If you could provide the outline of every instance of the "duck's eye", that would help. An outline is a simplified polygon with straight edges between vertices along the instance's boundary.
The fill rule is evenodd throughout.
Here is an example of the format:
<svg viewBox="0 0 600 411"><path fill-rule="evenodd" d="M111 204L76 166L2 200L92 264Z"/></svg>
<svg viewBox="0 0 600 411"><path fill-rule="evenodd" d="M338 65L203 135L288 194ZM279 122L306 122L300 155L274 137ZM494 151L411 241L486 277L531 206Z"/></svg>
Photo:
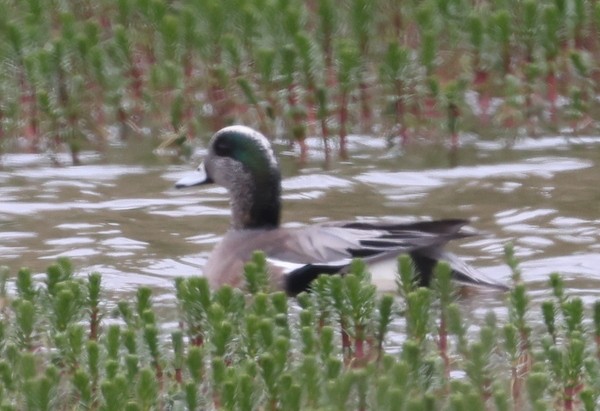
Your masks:
<svg viewBox="0 0 600 411"><path fill-rule="evenodd" d="M217 156L230 156L232 150L229 141L225 140L226 139L222 139L217 141L216 141L213 147L214 147L214 151Z"/></svg>

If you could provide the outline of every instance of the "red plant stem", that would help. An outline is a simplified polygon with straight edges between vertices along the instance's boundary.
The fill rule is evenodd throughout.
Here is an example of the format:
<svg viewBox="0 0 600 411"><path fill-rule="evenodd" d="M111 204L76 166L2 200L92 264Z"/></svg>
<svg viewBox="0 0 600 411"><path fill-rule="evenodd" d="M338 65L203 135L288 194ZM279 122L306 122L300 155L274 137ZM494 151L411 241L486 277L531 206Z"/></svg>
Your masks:
<svg viewBox="0 0 600 411"><path fill-rule="evenodd" d="M364 344L363 331L363 327L360 325L356 325L356 336L354 346L355 347L354 358L357 364L361 364L365 358Z"/></svg>
<svg viewBox="0 0 600 411"><path fill-rule="evenodd" d="M90 328L89 339L93 341L97 341L99 323L98 314L99 312L98 307L92 307L91 311L90 320Z"/></svg>
<svg viewBox="0 0 600 411"><path fill-rule="evenodd" d="M511 66L512 62L511 55L511 51L510 43L505 43L503 46L503 59L502 57L504 75L509 75L512 71Z"/></svg>
<svg viewBox="0 0 600 411"><path fill-rule="evenodd" d="M130 77L131 81L130 86L134 99L137 101L141 100L142 96L142 84L143 86L142 77L142 72L137 63L133 63L133 64L129 72Z"/></svg>
<svg viewBox="0 0 600 411"><path fill-rule="evenodd" d="M525 118L527 123L528 133L531 137L535 135L535 128L533 122L533 88L529 79L526 77L524 82L525 86ZM532 46L528 45L527 48L527 52L525 60L527 65L533 63L533 50Z"/></svg>
<svg viewBox="0 0 600 411"><path fill-rule="evenodd" d="M127 139L127 135L128 125L127 126L128 117L127 113L121 103L119 103L118 106L117 113L116 118L117 116L117 121L120 126L121 130L120 136L122 140L126 140Z"/></svg>
<svg viewBox="0 0 600 411"><path fill-rule="evenodd" d="M340 156L345 159L347 156L347 147L346 142L347 132L348 110L348 94L346 90L342 90L340 95L339 116L339 121L340 127L339 131L340 143Z"/></svg>
<svg viewBox="0 0 600 411"><path fill-rule="evenodd" d="M326 318L329 316L324 312L322 312L319 318L318 325L318 331L320 335L321 333L321 332L323 328L327 323L326 322Z"/></svg>
<svg viewBox="0 0 600 411"><path fill-rule="evenodd" d="M512 394L515 411L521 409L521 402L522 382L521 375L527 375L531 368L531 359L529 351L529 347L528 332L523 329L520 332L520 340L519 349L520 353L517 364L513 365L512 370L512 380L513 378Z"/></svg>
<svg viewBox="0 0 600 411"><path fill-rule="evenodd" d="M532 91L530 85L526 84L525 97L525 117L528 127L528 134L532 137L535 133L535 129L533 123L533 112Z"/></svg>
<svg viewBox="0 0 600 411"><path fill-rule="evenodd" d="M359 83L360 96L361 110L361 121L363 128L364 132L371 132L372 113L370 105L370 98L369 94L368 85L363 79Z"/></svg>
<svg viewBox="0 0 600 411"><path fill-rule="evenodd" d="M194 109L192 104L187 103L187 106L184 112L184 120L186 135L187 139L189 140L193 139L196 133L196 130L193 122L194 116Z"/></svg>
<svg viewBox="0 0 600 411"><path fill-rule="evenodd" d="M448 115L449 127L451 135L451 145L452 149L458 149L458 129L457 124L460 113L460 111L456 103L450 102L448 105Z"/></svg>
<svg viewBox="0 0 600 411"><path fill-rule="evenodd" d="M193 81L193 60L191 52L187 51L183 56L184 78L184 99L185 107L183 117L183 122L185 125L185 130L187 139L190 140L194 138L196 131L194 125L194 110Z"/></svg>
<svg viewBox="0 0 600 411"><path fill-rule="evenodd" d="M557 116L557 106L556 104L558 96L557 84L557 80L554 68L553 67L554 62L550 61L549 64L549 70L546 77L547 93L547 97L550 104L550 119L551 123L556 124Z"/></svg>
<svg viewBox="0 0 600 411"><path fill-rule="evenodd" d="M296 89L295 82L294 84L293 82L288 85L287 90L288 91L287 95L288 99L288 103L293 111L294 111L294 121L296 118L296 114L297 102L297 98L295 90Z"/></svg>
<svg viewBox="0 0 600 411"><path fill-rule="evenodd" d="M224 88L217 84L213 84L208 87L207 94L208 100L210 101L214 111L212 118L212 124L214 131L223 128L227 123L233 109L228 103L227 93Z"/></svg>
<svg viewBox="0 0 600 411"><path fill-rule="evenodd" d="M23 68L19 72L19 79L21 94L21 105L27 113L26 126L23 131L24 135L29 142L29 149L34 152L37 148L39 136L39 128L37 110L37 106L35 96L35 92L32 86L28 85Z"/></svg>
<svg viewBox="0 0 600 411"><path fill-rule="evenodd" d="M183 57L184 76L186 80L190 80L192 78L194 65L193 67L193 57L191 52L190 51L186 51Z"/></svg>
<svg viewBox="0 0 600 411"><path fill-rule="evenodd" d="M431 95L429 95L424 98L424 114L426 118L439 118L441 115L437 107L437 102L435 96Z"/></svg>
<svg viewBox="0 0 600 411"><path fill-rule="evenodd" d="M394 30L394 34L395 38L401 38L402 34L403 24L403 18L402 14L401 9L400 7L395 7L392 19L392 23Z"/></svg>
<svg viewBox="0 0 600 411"><path fill-rule="evenodd" d="M69 113L67 120L68 133L74 134L77 127L77 116L75 112L69 109L71 99L68 92L64 71L59 63L57 71L58 95L59 104L61 105L65 112ZM71 145L70 147L71 157L73 165L79 165L80 163L78 152L78 148ZM72 135L72 139L76 137Z"/></svg>
<svg viewBox="0 0 600 411"><path fill-rule="evenodd" d="M1 106L0 108L0 145L3 140L4 140L5 136L5 131L3 126L4 122L4 112Z"/></svg>
<svg viewBox="0 0 600 411"><path fill-rule="evenodd" d="M143 81L142 77L143 73L141 68L140 63L137 59L133 59L131 63L131 67L129 71L130 81L130 88L134 101L134 112L136 117L140 117L142 113L143 87Z"/></svg>
<svg viewBox="0 0 600 411"><path fill-rule="evenodd" d="M521 358L523 359L522 363L524 367L521 374L528 374L531 368L531 361L532 361L529 350L530 345L528 337L529 333L526 329L522 329L520 333L521 337L520 348L521 354Z"/></svg>
<svg viewBox="0 0 600 411"><path fill-rule="evenodd" d="M572 411L573 409L573 398L570 387L565 389L564 409L566 411Z"/></svg>
<svg viewBox="0 0 600 411"><path fill-rule="evenodd" d="M438 333L439 338L438 343L438 348L443 362L444 368L444 376L447 382L450 378L450 360L448 356L448 346L447 339L448 337L445 318L441 318Z"/></svg>
<svg viewBox="0 0 600 411"><path fill-rule="evenodd" d="M396 123L399 128L399 132L401 140L401 144L404 146L408 144L408 134L407 129L404 123L404 119L405 111L404 102L402 97L403 83L400 81L396 81L396 92L397 94L395 103Z"/></svg>
<svg viewBox="0 0 600 411"><path fill-rule="evenodd" d="M302 161L306 159L308 153L308 149L305 140L306 136L302 122L302 115L299 110L298 105L298 99L296 93L296 87L295 83L291 82L287 87L287 91L288 103L292 112L292 117L294 132L294 137L295 141L299 144L300 148L300 157Z"/></svg>
<svg viewBox="0 0 600 411"><path fill-rule="evenodd" d="M126 73L129 78L129 82L128 86L129 92L133 100L133 118L137 121L139 121L143 113L143 91L144 83L143 79L144 75L143 64L143 58L144 50L140 53L132 52L128 58L129 69ZM153 64L153 56L150 50L146 49L146 57L150 64Z"/></svg>
<svg viewBox="0 0 600 411"><path fill-rule="evenodd" d="M203 346L204 342L203 335L200 333L199 332L196 336L191 339L191 342L193 346Z"/></svg>
<svg viewBox="0 0 600 411"><path fill-rule="evenodd" d="M315 135L315 127L317 115L317 110L315 102L315 89L312 83L307 86L306 91L306 113L307 117L306 122L310 128L309 129L309 135Z"/></svg>
<svg viewBox="0 0 600 411"><path fill-rule="evenodd" d="M521 381L518 375L518 366L514 364L511 368L512 384L511 391L513 403L513 410L519 410L521 401L520 402L521 396Z"/></svg>
<svg viewBox="0 0 600 411"><path fill-rule="evenodd" d="M480 120L486 125L489 121L489 111L491 98L487 89L485 86L488 80L489 76L489 72L481 68L477 68L475 71L474 79L473 81L475 90L479 91L478 92L478 103L480 111Z"/></svg>
<svg viewBox="0 0 600 411"><path fill-rule="evenodd" d="M104 102L103 93L102 89L96 84L93 85L94 93L96 96L96 101L94 110L95 114L94 120L96 124L95 125L100 135L100 139L99 144L101 149L104 149L106 141L105 142L106 135L105 131L106 119L106 114L103 102Z"/></svg>
<svg viewBox="0 0 600 411"><path fill-rule="evenodd" d="M332 33L328 31L323 36L323 45L322 45L324 52L324 61L326 73L326 82L327 86L333 88L336 82L336 78L334 64L332 41Z"/></svg>
<svg viewBox="0 0 600 411"><path fill-rule="evenodd" d="M564 402L564 410L569 411L574 410L576 396L581 392L585 385L576 382L569 385L565 387L564 393L565 397Z"/></svg>
<svg viewBox="0 0 600 411"><path fill-rule="evenodd" d="M329 129L327 123L327 116L323 115L320 120L321 130L322 137L323 141L325 156L326 161L328 161L330 157L329 136Z"/></svg>
<svg viewBox="0 0 600 411"><path fill-rule="evenodd" d="M482 393L483 391L482 399L483 397L484 402L488 402L492 397L493 391L492 393L491 383L491 379L489 378L485 378L483 382Z"/></svg>
<svg viewBox="0 0 600 411"><path fill-rule="evenodd" d="M110 30L111 26L111 19L108 14L109 13L102 13L99 18L99 23L102 28L106 31Z"/></svg>
<svg viewBox="0 0 600 411"><path fill-rule="evenodd" d="M351 360L351 346L350 337L346 330L345 321L342 317L340 320L341 333L342 343L342 352L345 365L349 365Z"/></svg>
<svg viewBox="0 0 600 411"><path fill-rule="evenodd" d="M400 128L399 133L401 141L402 146L406 146L408 144L409 140L409 136L408 129L404 123L403 117L397 121ZM403 106L403 104L400 100L395 104ZM401 110L404 111L403 107Z"/></svg>
<svg viewBox="0 0 600 411"><path fill-rule="evenodd" d="M379 363L383 357L384 351L383 347L384 343L383 339L383 335L379 336L378 335L377 344L376 350L377 349L376 355L377 353L376 361Z"/></svg>
<svg viewBox="0 0 600 411"><path fill-rule="evenodd" d="M158 358L154 358L153 361L155 369L156 378L158 382L159 386L159 388L162 392L163 386L163 371L161 366L160 365Z"/></svg>

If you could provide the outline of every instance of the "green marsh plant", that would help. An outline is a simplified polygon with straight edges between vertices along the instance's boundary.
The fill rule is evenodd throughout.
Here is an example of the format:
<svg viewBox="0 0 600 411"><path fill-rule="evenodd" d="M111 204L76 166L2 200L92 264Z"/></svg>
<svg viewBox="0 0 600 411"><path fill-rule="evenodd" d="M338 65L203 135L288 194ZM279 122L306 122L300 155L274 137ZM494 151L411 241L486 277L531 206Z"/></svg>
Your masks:
<svg viewBox="0 0 600 411"><path fill-rule="evenodd" d="M600 6L594 0L470 2L449 0L428 0L398 4L390 1L356 0L305 2L299 1L230 0L197 2L156 0L59 2L55 7L47 7L39 0L24 1L7 0L0 7L0 32L6 40L0 47L3 64L0 104L0 137L4 151L18 149L54 153L65 149L78 164L82 149L103 149L111 138L156 137L184 146L183 141L209 134L230 123L244 123L297 145L303 158L308 153L307 138L322 137L325 147L335 147L331 140L338 139L341 156L345 156L347 135L361 133L387 136L386 120L393 105L393 122L402 137L410 129L423 140L435 137L443 141L455 132L448 125L447 89L468 79L457 100L467 91L477 91L478 107L460 106L462 118L476 120L464 126L482 134L497 112L516 110L515 101L523 100L524 116L514 116L502 126L518 130L525 125L529 134L556 130L566 122L574 131L597 128L598 94ZM507 76L519 79L506 96ZM399 70L397 57L401 54L407 70Z"/></svg>
<svg viewBox="0 0 600 411"><path fill-rule="evenodd" d="M475 322L464 314L460 294L451 282L451 268L444 263L437 266L428 288L420 286L408 256L399 258L396 294L377 294L362 260L354 261L344 275L320 276L310 291L294 299L270 289L265 255L257 252L245 268L245 290L226 287L212 291L204 277L179 278L174 284L178 323L163 317L164 309L157 310L151 289L140 287L131 301L114 303L105 297L100 274L78 275L69 260L61 259L49 267L43 279L35 279L30 271L22 268L12 280L7 269L1 269L0 366L0 408L7 410L85 409L89 410L222 409L314 410L318 409L395 410L594 410L599 399L600 355L600 302L589 309L580 298L571 296L559 274L549 276L549 298L539 306L541 321L531 321L534 312L513 247L506 246L506 260L512 274L512 287L506 296L508 316L501 319L491 312Z"/></svg>

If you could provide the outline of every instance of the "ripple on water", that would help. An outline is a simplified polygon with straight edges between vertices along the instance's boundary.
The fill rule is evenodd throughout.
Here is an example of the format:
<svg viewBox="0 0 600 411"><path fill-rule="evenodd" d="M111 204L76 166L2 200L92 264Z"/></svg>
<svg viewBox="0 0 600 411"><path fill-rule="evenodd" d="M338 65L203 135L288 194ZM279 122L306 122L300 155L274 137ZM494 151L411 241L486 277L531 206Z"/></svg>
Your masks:
<svg viewBox="0 0 600 411"><path fill-rule="evenodd" d="M585 283L587 289L600 291L600 270L597 269L600 267L600 253L581 253L577 254L551 257L547 257L536 259L531 259L522 263L521 268L528 281L528 282L541 281L546 281L550 273L556 272L561 274L568 281L581 281Z"/></svg>
<svg viewBox="0 0 600 411"><path fill-rule="evenodd" d="M205 216L227 216L230 214L229 211L223 208L206 206L207 205L196 204L192 205L186 205L178 207L175 209L165 209L153 210L149 212L150 214L161 215L172 217L182 217Z"/></svg>
<svg viewBox="0 0 600 411"><path fill-rule="evenodd" d="M596 227L594 223L581 218L574 218L554 215L559 211L550 209L532 209L528 208L522 209L511 209L496 214L497 223L506 231L520 234L514 239L518 244L524 247L540 248L549 246L558 242L583 245L596 243L600 235L600 228Z"/></svg>
<svg viewBox="0 0 600 411"><path fill-rule="evenodd" d="M0 240L8 240L6 241L14 240L18 240L26 238L31 238L36 237L37 234L33 232L11 231L1 231L0 234Z"/></svg>
<svg viewBox="0 0 600 411"><path fill-rule="evenodd" d="M499 225L506 226L518 223L522 223L529 220L557 213L557 210L540 208L534 209L528 207L524 209L513 209L505 210L500 212L495 215L497 221Z"/></svg>
<svg viewBox="0 0 600 411"><path fill-rule="evenodd" d="M537 157L514 163L504 163L491 165L461 166L449 169L440 169L424 170L416 172L412 171L389 172L377 171L369 171L356 176L357 181L378 185L387 185L403 187L416 186L430 188L436 188L454 180L473 179L483 179L495 177L509 177L521 179L534 176L546 178L551 178L555 173L582 169L592 167L593 162L576 158L560 157Z"/></svg>
<svg viewBox="0 0 600 411"><path fill-rule="evenodd" d="M363 183L378 185L384 185L395 186L403 188L416 187L421 187L434 188L444 185L443 181L435 176L429 175L426 171L422 172L411 172L407 171L397 172L368 171L355 177L355 179Z"/></svg>
<svg viewBox="0 0 600 411"><path fill-rule="evenodd" d="M76 259L84 257L89 257L99 255L100 251L96 249L92 248L73 248L56 254L44 255L39 257L40 259L47 260L52 260L56 259L60 257L66 257Z"/></svg>
<svg viewBox="0 0 600 411"><path fill-rule="evenodd" d="M139 287L145 286L153 288L173 289L173 281L171 277L167 278L162 278L161 276L151 275L138 271L128 271L121 266L117 267L106 265L93 265L87 268L87 272L98 272L102 274L102 285L109 295L114 293L121 299L124 293L136 292Z"/></svg>
<svg viewBox="0 0 600 411"><path fill-rule="evenodd" d="M46 203L18 201L0 201L0 213L11 215L31 215L42 214L48 211L59 211L74 208L74 203Z"/></svg>
<svg viewBox="0 0 600 411"><path fill-rule="evenodd" d="M46 188L53 188L72 187L77 188L81 190L88 189L93 189L98 185L94 182L88 182L84 181L72 180L57 179L43 182L42 186Z"/></svg>
<svg viewBox="0 0 600 411"><path fill-rule="evenodd" d="M26 167L38 167L42 164L54 166L57 161L60 164L71 164L71 156L67 153L55 153L52 157L44 154L28 153L3 153L0 159L0 164L5 167L15 168ZM83 162L89 162L100 158L101 156L98 152L86 151L82 151L79 155L80 160Z"/></svg>
<svg viewBox="0 0 600 411"><path fill-rule="evenodd" d="M186 241L197 244L215 244L219 241L221 237L212 233L208 233L204 234L203 232L203 234L187 237L186 236Z"/></svg>
<svg viewBox="0 0 600 411"><path fill-rule="evenodd" d="M11 175L29 179L57 181L63 179L73 179L91 182L114 180L126 175L137 175L147 173L147 168L140 166L131 166L108 164L100 165L96 163L91 165L83 165L75 167L42 167L38 168L16 169Z"/></svg>
<svg viewBox="0 0 600 411"><path fill-rule="evenodd" d="M15 231L0 231L0 254L3 259L12 259L17 258L27 251L27 247L22 245L23 240L36 238L37 234L33 232Z"/></svg>
<svg viewBox="0 0 600 411"><path fill-rule="evenodd" d="M101 241L100 244L104 246L113 248L118 249L144 249L148 246L148 242L140 241L124 237L111 237L113 238L106 239Z"/></svg>
<svg viewBox="0 0 600 411"><path fill-rule="evenodd" d="M144 272L155 276L160 279L161 282L166 279L170 278L172 280L179 277L183 277L196 276L200 274L201 270L198 265L198 261L203 262L205 259L199 256L198 260L195 260L192 265L184 261L180 261L173 259L163 259L154 261L144 268Z"/></svg>
<svg viewBox="0 0 600 411"><path fill-rule="evenodd" d="M287 178L281 183L284 190L304 190L319 189L348 188L354 184L350 180L324 174L306 174L293 177Z"/></svg>
<svg viewBox="0 0 600 411"><path fill-rule="evenodd" d="M536 248L548 247L554 244L554 241L540 236L520 236L519 239L519 243L529 247Z"/></svg>
<svg viewBox="0 0 600 411"><path fill-rule="evenodd" d="M282 200L286 201L303 200L311 200L318 199L324 197L327 193L326 191L318 190L313 190L309 191L303 191L299 193L286 194L282 195Z"/></svg>
<svg viewBox="0 0 600 411"><path fill-rule="evenodd" d="M78 236L76 237L71 237L56 239L52 239L46 240L46 244L50 245L69 246L79 244L88 244L96 242L93 238L87 237Z"/></svg>
<svg viewBox="0 0 600 411"><path fill-rule="evenodd" d="M579 145L593 145L600 144L600 137L594 136L571 136L567 137L563 136L544 136L535 138L527 137L519 138L512 147L513 149L526 151L543 150L553 149L566 150Z"/></svg>
<svg viewBox="0 0 600 411"><path fill-rule="evenodd" d="M81 231L81 230L97 228L102 227L102 224L80 223L64 223L56 225L56 228L67 230L74 230Z"/></svg>

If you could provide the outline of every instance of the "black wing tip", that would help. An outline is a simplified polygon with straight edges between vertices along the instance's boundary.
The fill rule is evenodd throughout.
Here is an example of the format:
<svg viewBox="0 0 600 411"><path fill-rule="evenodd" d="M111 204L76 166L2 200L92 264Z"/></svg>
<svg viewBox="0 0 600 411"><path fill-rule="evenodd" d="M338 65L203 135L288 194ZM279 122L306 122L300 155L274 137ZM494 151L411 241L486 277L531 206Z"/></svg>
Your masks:
<svg viewBox="0 0 600 411"><path fill-rule="evenodd" d="M430 287L434 276L434 270L439 261L437 259L414 252L409 254L418 273L418 282L421 287ZM506 285L484 277L482 274L480 278L471 277L452 267L452 279L460 283L465 286L469 286L498 291L508 291L512 288Z"/></svg>
<svg viewBox="0 0 600 411"><path fill-rule="evenodd" d="M342 227L346 228L364 230L384 230L392 232L395 231L422 231L430 233L449 234L460 232L463 227L470 224L470 220L466 219L453 218L451 219L444 219L428 221L422 221L403 223L382 221L374 222L362 222L358 221L345 223Z"/></svg>
<svg viewBox="0 0 600 411"><path fill-rule="evenodd" d="M331 275L339 273L344 266L338 266L318 265L308 264L295 270L286 275L284 282L284 289L288 295L295 296L302 292L309 290L311 284L316 278L322 274Z"/></svg>
<svg viewBox="0 0 600 411"><path fill-rule="evenodd" d="M485 278L475 279L468 276L461 272L456 270L452 270L452 275L453 279L459 282L463 286L470 287L474 287L482 289L491 290L502 292L507 292L511 290L511 286Z"/></svg>

